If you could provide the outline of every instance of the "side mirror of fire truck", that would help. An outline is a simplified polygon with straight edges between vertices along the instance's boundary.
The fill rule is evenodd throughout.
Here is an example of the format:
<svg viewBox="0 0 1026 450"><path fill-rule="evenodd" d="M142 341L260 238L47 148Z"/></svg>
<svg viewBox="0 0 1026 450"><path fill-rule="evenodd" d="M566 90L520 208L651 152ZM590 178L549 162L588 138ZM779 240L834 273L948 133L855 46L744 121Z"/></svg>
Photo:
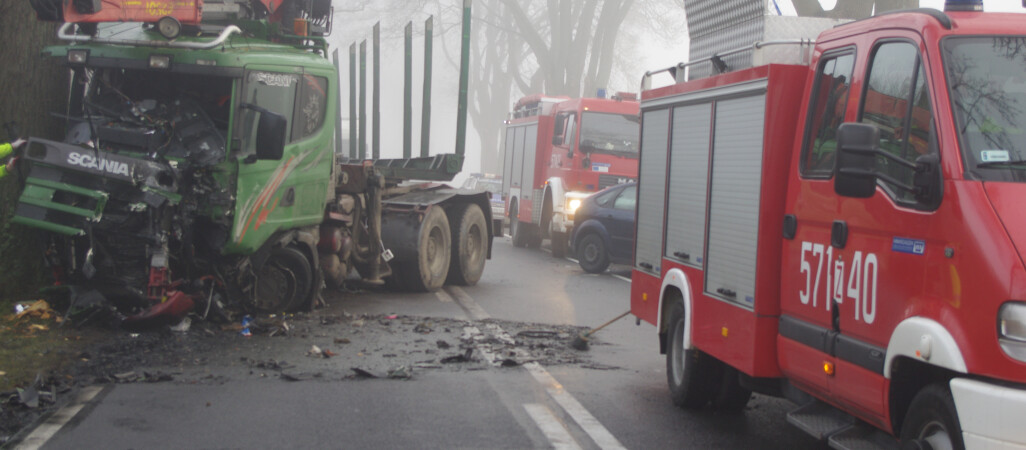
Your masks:
<svg viewBox="0 0 1026 450"><path fill-rule="evenodd" d="M842 196L860 198L869 198L876 192L877 176L875 169L875 162L880 135L878 128L874 125L861 123L844 123L839 126L837 133L837 151L834 170L834 192Z"/></svg>
<svg viewBox="0 0 1026 450"><path fill-rule="evenodd" d="M256 111L259 115L256 133L256 158L259 160L279 160L283 157L287 125L287 121L283 115L274 112L262 107L247 103L242 103L240 107Z"/></svg>

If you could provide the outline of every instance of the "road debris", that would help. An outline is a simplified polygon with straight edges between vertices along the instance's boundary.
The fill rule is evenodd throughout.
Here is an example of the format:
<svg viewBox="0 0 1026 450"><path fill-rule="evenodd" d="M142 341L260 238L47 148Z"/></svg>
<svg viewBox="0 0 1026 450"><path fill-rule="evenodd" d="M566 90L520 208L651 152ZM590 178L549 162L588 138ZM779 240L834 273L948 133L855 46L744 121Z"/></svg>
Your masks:
<svg viewBox="0 0 1026 450"><path fill-rule="evenodd" d="M467 348L464 353L457 355L448 357L441 359L440 363L446 364L459 363L472 362L473 360L472 356L474 349L472 348Z"/></svg>

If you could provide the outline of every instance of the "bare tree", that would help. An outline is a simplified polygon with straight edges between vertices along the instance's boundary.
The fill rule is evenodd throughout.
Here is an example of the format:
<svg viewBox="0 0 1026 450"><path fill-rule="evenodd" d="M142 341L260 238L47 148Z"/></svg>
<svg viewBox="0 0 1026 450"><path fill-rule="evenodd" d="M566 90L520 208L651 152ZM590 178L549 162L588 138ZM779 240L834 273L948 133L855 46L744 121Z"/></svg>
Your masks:
<svg viewBox="0 0 1026 450"><path fill-rule="evenodd" d="M522 3L516 0L502 0L503 4L507 7L519 34L526 44L537 68L528 78L520 71L514 73L516 83L522 92L543 92L553 95L568 95L576 97L607 85L613 68L617 36L628 12L634 4L634 0L586 0L582 1L552 0Z"/></svg>
<svg viewBox="0 0 1026 450"><path fill-rule="evenodd" d="M67 93L66 89L67 71L55 61L41 57L40 52L45 45L56 44L56 26L52 23L38 21L28 1L5 1L0 4L0 43L0 61L4 62L0 70L0 124L16 123L20 136L35 136L59 139L63 122L51 116L50 112L63 112L62 105ZM8 176L0 181L0 256L0 286L4 286L0 299L29 294L36 288L42 268L36 232L30 228L11 225L9 221L21 190L16 176ZM8 131L0 128L0 142L6 142L14 137L8 135Z"/></svg>
<svg viewBox="0 0 1026 450"><path fill-rule="evenodd" d="M905 9L917 8L919 4L919 0L839 0L833 9L825 11L818 0L791 0L799 16L835 18L836 19L858 19L870 17L875 13Z"/></svg>

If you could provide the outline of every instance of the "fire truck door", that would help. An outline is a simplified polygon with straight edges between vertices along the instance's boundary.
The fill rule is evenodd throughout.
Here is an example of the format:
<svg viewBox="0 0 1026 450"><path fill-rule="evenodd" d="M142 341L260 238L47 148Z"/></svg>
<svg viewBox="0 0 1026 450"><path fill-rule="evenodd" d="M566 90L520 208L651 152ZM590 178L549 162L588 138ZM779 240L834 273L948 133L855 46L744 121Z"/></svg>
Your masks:
<svg viewBox="0 0 1026 450"><path fill-rule="evenodd" d="M919 46L910 39L879 41L873 48L858 113L858 122L875 126L880 134L878 149L885 153L876 157L874 171L878 176L876 192L869 198L837 198L839 212L831 224L831 245L834 249L830 291L834 324L839 331L834 348L838 363L834 391L840 400L862 410L883 415L886 408L886 384L883 376L884 358L892 332L915 299L921 298L927 270L928 252L943 252L944 244L931 241L929 233L937 229L930 205L920 203L913 189L917 159L938 152L934 133L929 84Z"/></svg>
<svg viewBox="0 0 1026 450"><path fill-rule="evenodd" d="M819 373L808 369L804 374L836 402L861 413L862 417L883 423L886 413L887 384L883 374L886 350L891 334L913 299L918 298L924 284L928 250L940 244L929 245L927 233L934 227L929 207L918 203L912 189L916 159L936 151L929 85L915 34L902 41L889 32L890 39L875 41L864 74L854 73L866 86L862 93L853 93L846 87L854 58L852 52L825 59L818 71L811 107L823 112L813 112L800 161L802 200L792 191L788 209L798 227L794 238L785 242L785 271L795 270L795 283L785 283L782 305L781 336L790 339L795 354L803 354L791 362L808 364L810 355L822 356ZM879 176L874 194L867 198L844 197L834 192L834 159L838 148L837 131L839 114L829 111L839 107L847 120L873 125L881 134L873 170ZM837 104L835 91L844 91L847 107Z"/></svg>

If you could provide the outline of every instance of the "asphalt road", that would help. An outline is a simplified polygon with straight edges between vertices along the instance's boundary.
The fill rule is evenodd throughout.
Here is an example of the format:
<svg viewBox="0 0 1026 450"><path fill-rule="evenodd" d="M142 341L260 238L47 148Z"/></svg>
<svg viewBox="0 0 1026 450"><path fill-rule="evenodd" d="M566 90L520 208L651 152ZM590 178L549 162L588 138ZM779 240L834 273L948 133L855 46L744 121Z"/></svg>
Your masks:
<svg viewBox="0 0 1026 450"><path fill-rule="evenodd" d="M330 373L293 383L226 370L204 382L114 384L86 391L79 405L56 416L70 419L36 431L20 448L411 448L705 448L790 449L822 448L817 442L786 423L785 413L794 406L782 400L756 395L743 414L731 415L675 409L668 399L664 357L659 354L654 328L629 316L596 333L581 363L548 365L532 363L511 367L475 366L465 370L418 370L411 379L355 379ZM573 261L553 258L546 251L514 248L507 237L495 240L493 255L478 286L426 294L371 293L339 294L328 297L329 311L355 316L398 315L439 320L480 321L490 319L533 324L596 326L628 310L629 268L618 266L601 275L586 274ZM493 324L490 333L504 332ZM258 345L278 345L272 339ZM239 359L234 352L224 357Z"/></svg>

